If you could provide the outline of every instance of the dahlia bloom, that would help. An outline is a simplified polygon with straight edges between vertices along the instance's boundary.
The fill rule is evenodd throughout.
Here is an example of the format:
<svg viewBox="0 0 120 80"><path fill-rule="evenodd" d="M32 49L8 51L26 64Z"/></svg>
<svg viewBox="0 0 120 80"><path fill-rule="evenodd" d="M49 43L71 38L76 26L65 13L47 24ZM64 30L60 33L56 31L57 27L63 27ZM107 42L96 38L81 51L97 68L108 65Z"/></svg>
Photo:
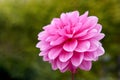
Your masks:
<svg viewBox="0 0 120 80"><path fill-rule="evenodd" d="M83 14L84 15L79 15L79 13L78 11L74 11L72 12L66 13L62 13L60 17L61 18L54 18L49 25L43 27L43 31L38 34L38 39L39 41L36 46L38 49L39 47L41 52L40 52L39 56L43 56L43 60L46 61L47 61L52 65L52 69L55 70L59 69L62 72L64 72L68 70L74 73L75 71L76 73L76 69L80 68L82 70L88 71L90 70L92 65L92 61L94 61L98 60L99 56L103 55L104 54L104 50L100 41L104 36L103 32L102 34L101 31L102 27L99 23L98 25L98 18L95 16L88 16L88 11Z"/></svg>

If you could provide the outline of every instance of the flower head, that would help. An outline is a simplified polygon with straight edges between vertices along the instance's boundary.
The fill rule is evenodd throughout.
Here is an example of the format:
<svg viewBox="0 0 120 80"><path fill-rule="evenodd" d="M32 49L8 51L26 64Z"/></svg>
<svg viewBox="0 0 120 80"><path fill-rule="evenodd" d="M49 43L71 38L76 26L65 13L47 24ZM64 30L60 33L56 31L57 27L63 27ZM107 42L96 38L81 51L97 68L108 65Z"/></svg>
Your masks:
<svg viewBox="0 0 120 80"><path fill-rule="evenodd" d="M38 39L39 41L36 46L38 49L39 47L41 51L39 55L39 56L43 56L43 60L48 62L51 63L53 71L54 70L58 69L62 72L66 72L64 71L70 70L71 72L75 72L77 68L88 71L90 70L92 65L92 61L94 61L98 60L98 57L104 54L104 50L100 41L104 36L103 32L102 34L101 31L102 27L99 23L98 25L98 18L95 16L88 16L88 12L85 12L82 16L81 14L80 16L78 11L74 11L72 12L66 13L62 13L60 17L61 18L54 18L49 25L43 27L44 31L40 32L38 35Z"/></svg>

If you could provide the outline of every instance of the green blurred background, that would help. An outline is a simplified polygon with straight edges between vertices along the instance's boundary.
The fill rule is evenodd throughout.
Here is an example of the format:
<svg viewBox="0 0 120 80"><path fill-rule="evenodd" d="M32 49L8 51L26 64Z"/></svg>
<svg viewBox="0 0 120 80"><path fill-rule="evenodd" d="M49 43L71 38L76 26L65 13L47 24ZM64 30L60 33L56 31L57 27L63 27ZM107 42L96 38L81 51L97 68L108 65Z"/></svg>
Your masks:
<svg viewBox="0 0 120 80"><path fill-rule="evenodd" d="M99 19L99 23L103 25L103 29L102 32L106 35L104 39L100 42L102 42L105 49L105 55L101 56L99 60L97 62L93 62L93 66L91 70L92 71L86 72L87 71L78 70L77 74L75 76L75 80L120 80L120 0L0 0L0 80L71 80L71 76L70 72L60 73L59 70L55 71L51 70L51 65L47 62L43 62L42 57L38 57L39 51L40 50L35 47L37 42L38 42L37 38L37 34L42 30L42 27L50 23L51 19L55 17L59 17L62 12L67 12L77 10L82 14L86 11L89 11L89 15L96 15Z"/></svg>

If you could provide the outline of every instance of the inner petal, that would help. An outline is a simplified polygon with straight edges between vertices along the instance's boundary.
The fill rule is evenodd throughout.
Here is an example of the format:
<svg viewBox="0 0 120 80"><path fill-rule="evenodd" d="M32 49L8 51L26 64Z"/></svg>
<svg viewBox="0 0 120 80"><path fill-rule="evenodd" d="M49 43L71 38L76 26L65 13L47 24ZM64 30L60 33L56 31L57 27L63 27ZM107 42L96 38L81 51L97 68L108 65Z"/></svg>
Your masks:
<svg viewBox="0 0 120 80"><path fill-rule="evenodd" d="M63 44L63 48L65 51L72 52L73 52L77 46L78 43L76 39L69 39L69 41L68 39L64 45Z"/></svg>

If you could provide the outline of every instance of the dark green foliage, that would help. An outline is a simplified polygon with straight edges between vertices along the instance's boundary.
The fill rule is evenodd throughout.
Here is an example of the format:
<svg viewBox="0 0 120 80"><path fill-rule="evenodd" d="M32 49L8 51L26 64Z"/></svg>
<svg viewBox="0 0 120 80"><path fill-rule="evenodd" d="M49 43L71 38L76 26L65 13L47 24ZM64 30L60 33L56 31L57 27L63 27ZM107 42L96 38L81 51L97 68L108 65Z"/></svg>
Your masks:
<svg viewBox="0 0 120 80"><path fill-rule="evenodd" d="M40 50L35 47L37 42L38 42L37 38L37 34L41 31L42 31L42 27L50 23L51 19L55 17L59 17L62 12L66 12L70 11L77 10L82 14L86 11L89 11L90 15L95 15L99 17L99 23L103 25L103 32L106 36L105 37L101 42L102 42L106 52L104 56L100 57L100 58L97 62L93 62L93 66L91 71L87 72L79 70L75 76L75 80L119 80L120 78L120 30L120 0L1 0L0 3L0 80L71 80L71 76L70 72L62 73L61 74L58 70L54 72L51 68L50 64L47 62L43 62L41 57L38 56Z"/></svg>

